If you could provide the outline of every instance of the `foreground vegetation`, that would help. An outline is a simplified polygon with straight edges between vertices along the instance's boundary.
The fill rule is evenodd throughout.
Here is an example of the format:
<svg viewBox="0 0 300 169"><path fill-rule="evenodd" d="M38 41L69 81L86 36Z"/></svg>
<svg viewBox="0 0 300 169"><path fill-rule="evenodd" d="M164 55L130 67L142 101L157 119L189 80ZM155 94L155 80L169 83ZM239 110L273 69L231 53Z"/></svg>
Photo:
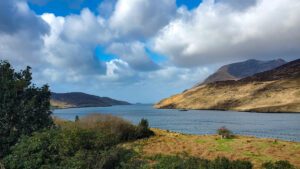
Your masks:
<svg viewBox="0 0 300 169"><path fill-rule="evenodd" d="M139 125L135 126L119 118L105 115L92 115L78 120L76 122L64 121L56 119L56 126L52 129L44 130L34 133L30 136L25 136L21 138L20 142L13 147L10 154L6 156L3 160L4 165L9 169L25 169L23 168L34 169L46 168L53 169L64 169L68 168L73 169L97 169L101 168L105 169L112 168L126 168L126 166L134 155L132 151L116 146L120 143L141 138L145 138L154 134L149 128L146 120L142 119Z"/></svg>

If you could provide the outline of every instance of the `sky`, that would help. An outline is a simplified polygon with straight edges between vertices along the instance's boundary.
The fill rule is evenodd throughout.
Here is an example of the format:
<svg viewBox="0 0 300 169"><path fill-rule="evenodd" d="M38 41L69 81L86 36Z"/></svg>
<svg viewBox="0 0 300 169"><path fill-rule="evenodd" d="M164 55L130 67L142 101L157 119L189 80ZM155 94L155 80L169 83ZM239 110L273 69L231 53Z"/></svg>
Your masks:
<svg viewBox="0 0 300 169"><path fill-rule="evenodd" d="M202 81L222 65L249 59L269 60L281 58L289 61L300 58L300 0L161 0L4 0L0 0L0 60L8 60L16 70L24 69L28 65L32 67L33 80L36 85L48 84L53 92L67 92L78 91L101 96L106 96L135 103L155 103L161 99L183 91Z"/></svg>

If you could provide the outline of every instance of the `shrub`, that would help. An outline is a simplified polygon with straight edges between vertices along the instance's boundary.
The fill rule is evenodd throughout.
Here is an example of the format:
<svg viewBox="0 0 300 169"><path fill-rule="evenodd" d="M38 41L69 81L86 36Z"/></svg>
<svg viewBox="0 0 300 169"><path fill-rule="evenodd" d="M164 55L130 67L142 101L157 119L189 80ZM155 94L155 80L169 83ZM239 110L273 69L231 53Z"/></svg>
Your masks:
<svg viewBox="0 0 300 169"><path fill-rule="evenodd" d="M78 122L79 120L79 116L77 114L75 117L75 122Z"/></svg>
<svg viewBox="0 0 300 169"><path fill-rule="evenodd" d="M278 161L274 163L270 162L267 162L262 165L262 168L265 169L294 169L296 168L287 161L284 161L280 160L282 161Z"/></svg>
<svg viewBox="0 0 300 169"><path fill-rule="evenodd" d="M253 166L251 162L247 161L239 160L235 160L237 161L233 161L231 165L232 166L231 169L251 169Z"/></svg>
<svg viewBox="0 0 300 169"><path fill-rule="evenodd" d="M34 86L31 82L32 79L31 74L31 68L27 67L26 69L19 72L15 72L11 65L7 62L0 61L0 137L0 158L7 154L8 154L10 147L15 144L21 135L30 135L32 132L51 127L52 125L50 106L50 93L49 88L46 84L40 88Z"/></svg>
<svg viewBox="0 0 300 169"><path fill-rule="evenodd" d="M182 156L176 155L178 156L172 156L158 155L151 159L155 161L155 165L151 168L162 169L200 169L198 168L205 169L252 169L252 165L251 162L239 160L233 161L228 160L227 158L223 157L216 158L216 159L211 161L209 160L199 158L186 156L186 155Z"/></svg>
<svg viewBox="0 0 300 169"><path fill-rule="evenodd" d="M90 114L90 115L80 118L80 120L76 122L76 127L82 128L85 129L90 129L96 131L100 131L114 135L118 138L119 141L126 141L138 139L148 137L154 135L154 132L149 129L149 125L147 120L146 119L142 119L138 126L136 126L125 120L121 118L110 115L98 114ZM74 127L74 123L66 122L62 122L61 120L55 119L55 123L56 121L58 125L59 126L63 128L70 128Z"/></svg>
<svg viewBox="0 0 300 169"><path fill-rule="evenodd" d="M224 127L219 128L217 131L217 132L221 137L223 139L231 138L232 136L232 132L224 126Z"/></svg>
<svg viewBox="0 0 300 169"><path fill-rule="evenodd" d="M96 168L107 168L104 166L118 166L121 161L126 161L128 156L125 155L130 152L114 146L119 143L115 137L103 133L85 129L75 128L73 129L53 129L41 132L34 133L32 137L24 136L20 142L13 147L11 154L4 158L4 163L7 169L19 169L28 168L32 169L47 168L80 168L87 168L91 169Z"/></svg>
<svg viewBox="0 0 300 169"><path fill-rule="evenodd" d="M121 118L110 115L96 114L91 114L80 119L80 120L77 124L78 127L95 130L96 131L103 131L103 132L115 135L120 141L125 141L132 140L136 139L136 126L133 125L129 122Z"/></svg>
<svg viewBox="0 0 300 169"><path fill-rule="evenodd" d="M241 160L230 161L230 160L224 157L219 157L217 158L213 161L212 161L210 166L209 169L252 169L253 166L251 162L247 161Z"/></svg>
<svg viewBox="0 0 300 169"><path fill-rule="evenodd" d="M141 120L137 127L137 138L142 138L149 137L154 135L154 132L149 129L149 124L147 120L145 119L141 119Z"/></svg>

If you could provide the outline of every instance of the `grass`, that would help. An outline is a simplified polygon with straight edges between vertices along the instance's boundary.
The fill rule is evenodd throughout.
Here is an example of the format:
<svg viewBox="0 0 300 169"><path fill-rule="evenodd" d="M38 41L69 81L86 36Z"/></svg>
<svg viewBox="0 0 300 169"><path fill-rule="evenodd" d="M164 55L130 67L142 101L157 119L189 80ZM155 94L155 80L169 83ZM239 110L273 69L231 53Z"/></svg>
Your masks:
<svg viewBox="0 0 300 169"><path fill-rule="evenodd" d="M300 143L270 139L266 139L244 136L237 136L231 139L220 139L220 136L216 135L192 135L176 133L157 129L153 129L155 136L148 138L124 144L123 146L134 150L141 154L145 158L158 155L173 155L185 153L188 155L200 158L209 159L214 159L221 156L226 157L231 160L248 160L252 162L254 166L254 169L258 169L265 162L271 161L286 160L300 169Z"/></svg>

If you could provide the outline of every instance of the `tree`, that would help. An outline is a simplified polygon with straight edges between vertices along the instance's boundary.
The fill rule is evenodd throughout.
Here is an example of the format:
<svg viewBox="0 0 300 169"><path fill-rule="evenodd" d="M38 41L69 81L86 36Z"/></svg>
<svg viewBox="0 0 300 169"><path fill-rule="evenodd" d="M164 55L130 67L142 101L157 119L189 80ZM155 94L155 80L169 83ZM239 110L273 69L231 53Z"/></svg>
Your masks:
<svg viewBox="0 0 300 169"><path fill-rule="evenodd" d="M35 87L35 85L31 83L32 78L31 69L30 67L25 68L27 69L16 72L7 61L0 61L0 157L2 157L8 153L11 146L15 144L18 140L21 135L29 135L33 132L44 128L48 128L53 125L50 108L50 96L51 94L47 85L40 87Z"/></svg>
<svg viewBox="0 0 300 169"><path fill-rule="evenodd" d="M232 137L232 132L224 126L224 127L219 128L217 131L217 132L221 137L223 139L227 139Z"/></svg>
<svg viewBox="0 0 300 169"><path fill-rule="evenodd" d="M75 122L78 122L79 120L79 116L77 114L75 117Z"/></svg>
<svg viewBox="0 0 300 169"><path fill-rule="evenodd" d="M149 124L147 119L142 118L140 122L137 127L137 138L142 138L149 137L154 135L154 132L149 129Z"/></svg>

